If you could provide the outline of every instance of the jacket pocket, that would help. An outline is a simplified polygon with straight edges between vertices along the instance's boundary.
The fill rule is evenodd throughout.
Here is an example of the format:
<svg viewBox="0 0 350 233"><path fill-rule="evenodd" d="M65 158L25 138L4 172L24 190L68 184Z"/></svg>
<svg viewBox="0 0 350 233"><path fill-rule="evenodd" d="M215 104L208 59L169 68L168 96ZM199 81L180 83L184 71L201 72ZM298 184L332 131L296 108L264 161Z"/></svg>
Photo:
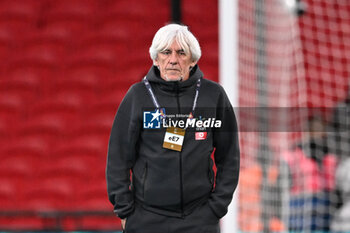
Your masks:
<svg viewBox="0 0 350 233"><path fill-rule="evenodd" d="M138 200L142 200L143 198L144 182L147 171L147 162L142 160L138 160L133 169L133 172L132 187L136 197Z"/></svg>
<svg viewBox="0 0 350 233"><path fill-rule="evenodd" d="M152 206L172 206L180 204L180 187L179 162L178 157L166 157L149 158L147 162L147 166L146 173L144 177L144 183L143 187L144 197L145 204Z"/></svg>

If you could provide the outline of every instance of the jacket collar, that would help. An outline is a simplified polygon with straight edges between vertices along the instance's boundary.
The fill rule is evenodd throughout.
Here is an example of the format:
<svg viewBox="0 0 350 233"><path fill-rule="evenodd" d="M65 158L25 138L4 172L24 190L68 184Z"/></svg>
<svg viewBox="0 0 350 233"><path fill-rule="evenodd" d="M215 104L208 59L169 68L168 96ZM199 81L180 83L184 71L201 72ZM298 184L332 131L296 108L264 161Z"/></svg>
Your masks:
<svg viewBox="0 0 350 233"><path fill-rule="evenodd" d="M198 65L195 65L190 73L190 77L187 80L183 81L166 81L160 77L160 73L157 67L156 66L152 66L146 76L149 82L153 85L159 86L161 89L170 92L174 92L178 91L180 92L185 91L189 88L193 86L197 81L199 79L203 77L203 74L199 68Z"/></svg>

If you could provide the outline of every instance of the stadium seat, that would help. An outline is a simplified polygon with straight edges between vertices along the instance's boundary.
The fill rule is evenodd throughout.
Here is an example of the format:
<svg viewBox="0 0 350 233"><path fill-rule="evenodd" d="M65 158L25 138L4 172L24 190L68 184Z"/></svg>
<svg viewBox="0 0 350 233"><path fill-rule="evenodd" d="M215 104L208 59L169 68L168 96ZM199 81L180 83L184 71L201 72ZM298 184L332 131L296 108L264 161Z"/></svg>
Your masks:
<svg viewBox="0 0 350 233"><path fill-rule="evenodd" d="M0 93L0 116L2 120L8 119L7 123L8 122L12 120L19 120L24 111L25 105L24 99L16 93ZM3 123L5 122L4 120ZM13 132L8 132L11 133Z"/></svg>
<svg viewBox="0 0 350 233"><path fill-rule="evenodd" d="M47 179L53 179L57 178L66 179L72 186L76 187L80 187L82 183L89 182L91 173L91 169L94 168L93 164L96 165L96 160L91 160L91 162L86 159L82 159L78 157L57 157L48 155L47 158L45 167L42 167L38 173L38 179L40 180L44 178Z"/></svg>
<svg viewBox="0 0 350 233"><path fill-rule="evenodd" d="M70 182L65 178L50 178L48 179L41 179L33 180L33 182L24 186L23 197L26 201L17 209L22 210L39 211L43 212L46 211L51 211L64 210L68 208L72 204L71 200L74 193L74 188Z"/></svg>
<svg viewBox="0 0 350 233"><path fill-rule="evenodd" d="M29 107L28 113L28 117L36 118L51 117L58 117L62 119L67 123L74 123L74 119L75 120L79 119L81 114L82 110L86 103L84 99L80 96L76 94L72 93L53 93L46 98L38 101Z"/></svg>
<svg viewBox="0 0 350 233"><path fill-rule="evenodd" d="M38 173L38 169L43 165L46 154L49 150L47 144L39 139L25 139L17 138L15 141L9 142L5 144L3 143L0 151L1 167L0 173L0 177L5 178L11 180L15 184L19 191L23 191L22 186L26 183L30 182L30 180L35 178Z"/></svg>
<svg viewBox="0 0 350 233"><path fill-rule="evenodd" d="M142 57L130 62L128 66L127 65L128 69L119 70L115 72L113 78L107 80L105 81L103 89L105 93L113 93L111 92L120 93L118 92L126 93L129 88L134 84L141 81L147 73L146 71L150 68L151 62L151 61L147 62L148 57ZM143 67L141 69L134 67L136 66ZM139 64L137 65L134 64ZM143 71L140 70L145 70Z"/></svg>
<svg viewBox="0 0 350 233"><path fill-rule="evenodd" d="M49 147L45 141L44 141L40 138L26 138L16 137L16 140L8 141L4 141L7 143L3 143L1 149L0 157L3 161L6 158L17 158L15 157L29 158L34 159L34 163L36 159L40 159L48 151Z"/></svg>
<svg viewBox="0 0 350 233"><path fill-rule="evenodd" d="M82 47L99 46L105 45L116 52L123 51L127 52L129 47L125 46L130 39L128 33L124 30L119 30L123 28L124 27L120 27L120 29L116 28L114 28L118 30L112 30L101 27L97 30L92 32L91 31L81 35L76 41L78 47Z"/></svg>
<svg viewBox="0 0 350 233"><path fill-rule="evenodd" d="M97 98L96 97L98 92L99 82L102 77L99 77L89 72L84 72L84 70L79 70L76 72L66 73L62 73L62 78L57 79L52 81L49 88L51 93L53 92L57 95L75 95L83 100L83 102L88 103Z"/></svg>
<svg viewBox="0 0 350 233"><path fill-rule="evenodd" d="M104 211L108 212L112 210L113 206L109 203L108 199L107 192L106 182L104 178L105 174L103 172L98 179L95 179L87 183L82 183L79 190L77 190L77 193L76 198L77 196L76 204L75 208L82 211L84 210L87 211ZM80 198L83 197L85 198Z"/></svg>
<svg viewBox="0 0 350 233"><path fill-rule="evenodd" d="M119 15L106 15L101 22L100 31L107 32L109 31L114 32L118 32L118 34L125 35L128 37L128 41L122 45L129 47L129 53L137 52L143 54L143 53L137 50L138 47L143 46L149 47L155 32L158 30L157 26L162 27L160 26L164 26L158 21L147 22L146 18L140 21L134 18L127 17L123 17ZM149 43L140 43L139 38L143 38L143 41L149 41ZM146 52L147 52L147 47Z"/></svg>
<svg viewBox="0 0 350 233"><path fill-rule="evenodd" d="M37 25L38 18L41 7L40 1L35 1L29 0L25 1L11 0L5 0L0 2L0 28L4 26L9 28L13 31L19 32L24 29L34 29Z"/></svg>
<svg viewBox="0 0 350 233"><path fill-rule="evenodd" d="M92 88L96 95L96 99L101 93L105 92L104 88L108 82L114 78L114 71L108 67L98 66L93 66L81 64L77 64L67 67L63 71L64 76L71 77L72 79L73 85L80 86L80 85L87 87L86 91L91 88ZM69 78L67 78L67 84L69 84ZM59 80L56 82L60 82Z"/></svg>
<svg viewBox="0 0 350 233"><path fill-rule="evenodd" d="M0 145L2 145L6 139L12 139L13 135L12 128L13 130L13 122L5 118L10 116L5 116L7 117L0 116Z"/></svg>
<svg viewBox="0 0 350 233"><path fill-rule="evenodd" d="M102 16L103 20L125 21L125 19L129 19L129 22L139 22L139 25L133 23L134 29L141 29L134 32L147 33L146 30L141 30L147 28L153 24L159 22L164 22L168 21L169 17L169 9L170 5L168 1L159 1L151 0L146 2L142 2L134 0L127 1L125 0L119 1L114 1L107 5L105 10L105 14ZM157 14L154 14L154 9L157 9ZM152 34L152 32L147 32Z"/></svg>
<svg viewBox="0 0 350 233"><path fill-rule="evenodd" d="M102 114L99 112L95 113L91 113L93 114L86 113L90 116L88 117L90 118L84 119L80 122L76 124L72 131L72 135L93 136L97 136L103 138L107 141L108 141L112 124L114 119L114 115L110 114Z"/></svg>
<svg viewBox="0 0 350 233"><path fill-rule="evenodd" d="M48 65L60 67L63 65L63 61L67 58L68 42L68 36L58 32L55 32L47 30L38 29L23 36L20 42L20 49L23 57L32 57L43 63L47 63ZM41 56L36 55L39 52Z"/></svg>
<svg viewBox="0 0 350 233"><path fill-rule="evenodd" d="M71 157L85 159L89 160L92 159L92 160L96 159L100 161L105 161L106 152L107 148L108 142L106 142L104 138L99 136L76 136L71 138L67 137L66 140L59 144L55 147L53 152L53 156L60 157Z"/></svg>
<svg viewBox="0 0 350 233"><path fill-rule="evenodd" d="M30 101L36 98L40 95L40 84L41 86L40 80L40 76L39 78L36 74L30 73L22 73L10 72L6 72L2 78L0 80L0 92L1 94L12 95L19 95L24 100Z"/></svg>
<svg viewBox="0 0 350 233"><path fill-rule="evenodd" d="M47 9L43 14L44 26L49 28L54 27L61 27L69 29L70 32L77 36L82 32L93 28L96 16L97 10L97 1L86 1L76 0L70 1L63 0L59 1L52 1L50 5Z"/></svg>
<svg viewBox="0 0 350 233"><path fill-rule="evenodd" d="M32 216L5 216L0 218L0 228L5 231L39 231L45 229L45 226L43 220L39 217L34 215Z"/></svg>
<svg viewBox="0 0 350 233"><path fill-rule="evenodd" d="M99 98L97 99L93 102L91 104L87 110L88 115L93 119L97 119L100 117L104 118L113 119L120 104L126 92L126 91L125 87L124 90L119 90L107 92Z"/></svg>
<svg viewBox="0 0 350 233"><path fill-rule="evenodd" d="M68 67L79 67L86 66L99 67L103 67L107 69L114 70L118 63L122 62L124 58L121 57L120 54L117 54L108 48L109 47L89 46L91 47L79 47L74 50L71 51L71 54L67 62Z"/></svg>
<svg viewBox="0 0 350 233"><path fill-rule="evenodd" d="M45 12L46 17L62 17L72 15L70 16L83 17L88 17L92 18L98 9L99 5L98 1L94 0L62 0L58 1L51 1Z"/></svg>
<svg viewBox="0 0 350 233"><path fill-rule="evenodd" d="M52 70L58 67L63 57L64 53L58 50L60 49L54 45L46 44L31 44L27 44L26 47L22 47L16 48L15 53L12 57L11 64L9 64L13 67L18 67L32 65L42 66L44 67L51 68Z"/></svg>
<svg viewBox="0 0 350 233"><path fill-rule="evenodd" d="M0 77L2 76L1 73L6 65L8 60L11 56L11 49L13 48L14 42L13 44L15 36L10 31L0 27L0 58L3 62L0 65Z"/></svg>
<svg viewBox="0 0 350 233"><path fill-rule="evenodd" d="M183 20L185 24L189 24L193 30L192 26L195 26L202 27L202 25L206 25L206 27L212 24L216 24L217 26L218 18L218 6L217 2L213 1L207 1L194 0L190 1L184 1L182 6L183 16ZM206 14L206 17L203 17L203 11L211 12ZM198 35L197 32L196 35ZM204 31L206 30L201 30Z"/></svg>
<svg viewBox="0 0 350 233"><path fill-rule="evenodd" d="M0 15L3 16L13 16L11 17L19 16L23 16L32 17L37 16L42 6L42 2L37 0L25 0L27 1L19 0L2 0L0 3Z"/></svg>
<svg viewBox="0 0 350 233"><path fill-rule="evenodd" d="M16 196L16 189L15 184L9 179L4 178L6 177L1 177L0 180L0 212L4 211L15 210L17 205L14 197ZM1 224L0 226L1 228Z"/></svg>
<svg viewBox="0 0 350 233"><path fill-rule="evenodd" d="M62 117L53 115L49 116L48 115L40 116L32 117L18 124L18 128L15 133L18 138L30 140L40 140L48 145L54 146L58 142L64 138L65 133L69 131L69 128L72 123L67 123L65 117Z"/></svg>
<svg viewBox="0 0 350 233"><path fill-rule="evenodd" d="M43 37L49 37L60 39L61 42L65 41L67 49L71 48L75 46L75 42L77 39L79 34L80 36L82 32L83 31L87 30L85 25L84 23L80 30L79 28L79 24L77 25L73 24L73 25L64 21L63 22L59 21L54 23L48 24L44 24L43 28L39 29L43 35Z"/></svg>
<svg viewBox="0 0 350 233"><path fill-rule="evenodd" d="M21 77L23 78L28 77L29 79L33 79L37 80L37 90L35 98L41 98L49 93L49 85L56 77L58 75L56 71L56 67L48 66L44 64L36 63L35 61L31 62L26 61L22 63L9 63L8 70L5 74L9 77ZM33 102L29 97L25 103ZM20 94L20 92L15 92L16 95Z"/></svg>
<svg viewBox="0 0 350 233"><path fill-rule="evenodd" d="M29 180L28 178L33 176L35 170L30 166L29 162L25 161L25 159L19 159L15 158L11 159L8 158L0 163L0 177L3 179L9 180L16 187L18 192L21 192L20 187ZM16 196L12 197L16 199Z"/></svg>

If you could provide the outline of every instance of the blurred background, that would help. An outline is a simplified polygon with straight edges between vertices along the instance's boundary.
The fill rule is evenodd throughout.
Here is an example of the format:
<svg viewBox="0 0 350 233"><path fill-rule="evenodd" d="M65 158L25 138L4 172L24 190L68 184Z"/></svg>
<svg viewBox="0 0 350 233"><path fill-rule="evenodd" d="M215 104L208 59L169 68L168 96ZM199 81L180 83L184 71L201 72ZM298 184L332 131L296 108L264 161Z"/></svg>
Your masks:
<svg viewBox="0 0 350 233"><path fill-rule="evenodd" d="M0 175L0 231L15 230L31 231L48 230L67 231L90 230L121 230L120 221L114 214L106 193L105 168L109 134L117 108L125 93L132 84L141 80L152 65L148 50L156 31L174 18L182 16L182 21L187 24L199 39L205 55L200 62L207 77L218 81L218 1L184 1L181 6L181 16L177 6L176 15L172 14L172 4L180 1L160 0L139 1L135 0L0 0Z"/></svg>
<svg viewBox="0 0 350 233"><path fill-rule="evenodd" d="M203 55L198 64L207 78L221 83L220 63L224 60L219 52L220 29L220 5L224 0L0 0L0 231L121 231L120 221L114 215L106 194L105 170L106 156L110 129L119 104L130 85L141 80L152 64L148 52L154 33L168 22L181 22L187 25L200 42ZM346 0L236 0L237 16L234 23L238 25L238 30L233 32L237 38L237 60L229 60L239 68L232 78L238 80L237 86L223 86L230 92L237 93L238 99L234 106L239 120L242 163L237 203L230 211L236 212L236 217L225 221L237 222L237 230L224 229L224 232L350 231L350 164L349 160L350 144L348 111L350 103L350 2ZM235 30L232 25L221 30Z"/></svg>

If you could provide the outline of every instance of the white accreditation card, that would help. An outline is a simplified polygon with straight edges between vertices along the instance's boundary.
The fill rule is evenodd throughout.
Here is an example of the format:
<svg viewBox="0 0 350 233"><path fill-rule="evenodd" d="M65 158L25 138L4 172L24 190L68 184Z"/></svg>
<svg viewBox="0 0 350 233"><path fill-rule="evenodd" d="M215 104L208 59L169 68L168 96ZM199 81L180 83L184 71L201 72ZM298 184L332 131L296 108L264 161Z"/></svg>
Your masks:
<svg viewBox="0 0 350 233"><path fill-rule="evenodd" d="M182 150L183 140L184 142L185 129L183 129L175 127L168 127L166 131L163 144L163 148L166 148L171 150L180 151Z"/></svg>

